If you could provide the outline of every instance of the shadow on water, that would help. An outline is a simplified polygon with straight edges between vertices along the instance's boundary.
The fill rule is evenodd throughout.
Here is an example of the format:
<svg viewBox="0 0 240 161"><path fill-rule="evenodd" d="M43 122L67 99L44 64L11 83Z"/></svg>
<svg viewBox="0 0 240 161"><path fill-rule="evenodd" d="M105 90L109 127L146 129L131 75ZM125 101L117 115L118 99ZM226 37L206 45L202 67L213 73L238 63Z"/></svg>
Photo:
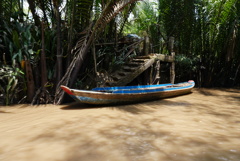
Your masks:
<svg viewBox="0 0 240 161"><path fill-rule="evenodd" d="M181 101L175 102L170 100L166 100L162 99L162 100L151 101L142 103L138 103L130 105L118 106L113 107L113 109L116 109L121 111L128 112L134 114L152 113L156 111L157 110L161 110L163 108L171 108L175 106L189 106L192 104L187 102Z"/></svg>
<svg viewBox="0 0 240 161"><path fill-rule="evenodd" d="M215 131L199 131L199 135L192 134L182 135L178 135L176 124L171 124L171 120L167 119L167 117L155 117L154 112L163 108L169 108L176 109L179 105L183 109L193 114L204 116L207 118L217 118L218 121L225 120L234 120L236 124L240 122L236 118L236 108L216 109L219 103L209 104L206 101L191 103L186 100L163 99L165 100L160 100L127 105L109 106L80 106L76 109L89 108L105 108L113 110L117 110L133 114L137 114L137 117L129 118L127 114L126 117L119 117L107 115L95 117L93 121L97 123L104 119L109 119L110 124L102 128L95 129L92 133L77 133L70 135L65 138L59 138L59 140L66 139L67 141L80 136L86 138L80 142L68 149L68 155L66 156L66 160L74 161L81 160L108 160L109 154L108 152L111 148L113 155L115 150L119 156L120 154L123 160L154 160L148 154L156 154L155 160L167 160L176 161L180 160L189 161L222 161L226 160L233 161L238 161L240 157L239 151L233 143L231 148L225 148L222 143L232 144L230 138L224 134L219 134ZM225 126L223 126L217 122L209 120L209 126L225 129ZM218 96L218 94L212 91L204 92L199 93L208 96ZM154 117L145 117L143 120L139 119L144 113L148 113ZM239 98L236 95L230 97ZM172 129L176 127L176 131ZM71 122L70 125L65 125L71 127ZM98 139L94 140L97 136Z"/></svg>
<svg viewBox="0 0 240 161"><path fill-rule="evenodd" d="M231 96L233 97L231 98L238 99L240 100L240 95L239 97L235 96Z"/></svg>
<svg viewBox="0 0 240 161"><path fill-rule="evenodd" d="M223 89L218 89L220 90L231 93L240 94L240 89L236 89L232 88L233 89L229 88L231 89L227 88L221 88Z"/></svg>
<svg viewBox="0 0 240 161"><path fill-rule="evenodd" d="M100 117L94 118L96 122L100 121L103 119L108 119L112 120L114 124L112 124L103 128L94 129L93 131L88 131L88 126L84 129L80 130L76 130L75 122L66 122L65 124L57 126L49 130L48 134L46 132L34 137L31 142L35 141L53 143L58 142L75 143L68 148L66 153L67 155L65 160L71 161L84 160L88 161L93 160L109 160L108 157L113 153L117 151L118 155L128 160L138 160L142 157L147 153L153 151L159 150L154 143L154 138L160 139L165 137L171 135L170 132L162 130L155 131L150 129L146 123L145 124L143 120L138 123L144 123L143 127L139 127L134 125L129 125L129 120L116 117L111 117L107 118L105 117ZM66 126L68 130L67 135L59 135L59 131L66 130ZM110 148L114 151L109 152ZM80 119L79 122L83 122ZM120 122L115 120L121 120ZM166 153L165 155L171 155ZM118 160L120 158L114 158ZM164 151L161 152L165 153Z"/></svg>
<svg viewBox="0 0 240 161"><path fill-rule="evenodd" d="M233 96L230 94L234 94L235 96L235 94L239 95L240 94L240 90L238 89L229 89L221 88L217 88L209 89L202 88L198 89L199 92L200 93L206 96L220 96L220 94L215 93L217 92L221 92L223 91L229 93L228 96L231 95L229 96Z"/></svg>
<svg viewBox="0 0 240 161"><path fill-rule="evenodd" d="M211 92L201 89L199 89L199 93L200 93L206 96L212 96L215 95Z"/></svg>
<svg viewBox="0 0 240 161"><path fill-rule="evenodd" d="M61 108L63 110L78 110L85 109L98 108L98 106L96 106L85 104L78 102L73 102L75 103L68 104Z"/></svg>
<svg viewBox="0 0 240 161"><path fill-rule="evenodd" d="M53 151L46 149L53 154L58 154L53 150L58 150L63 153L62 160L73 161L91 161L95 160L102 161L108 160L121 161L143 161L147 160L178 161L239 161L240 156L239 145L239 109L235 101L226 100L222 98L212 100L204 95L215 95L211 92L203 94L199 93L190 97L184 97L180 99L167 99L126 105L102 106L95 106L78 103L68 104L61 108L63 110L79 110L80 112L71 116L63 116L67 111L61 112L60 118L50 123L49 126L36 125L37 131L32 135L25 138L25 142L32 143L25 149L23 144L23 151L31 155L37 151L44 152L44 146L52 148ZM89 112L81 112L85 109L94 109ZM239 97L238 94L233 97ZM97 109L103 109L103 112Z"/></svg>
<svg viewBox="0 0 240 161"><path fill-rule="evenodd" d="M149 113L153 111L153 110L160 109L162 105L173 106L190 106L191 104L187 102L181 101L175 102L170 100L162 99L161 100L149 101L147 101L139 103L120 104L119 105L115 104L111 105L92 105L80 103L75 103L69 104L61 108L63 110L74 110L93 109L98 109L102 108L106 109L117 110L134 114Z"/></svg>
<svg viewBox="0 0 240 161"><path fill-rule="evenodd" d="M11 112L1 111L0 109L0 113L13 113Z"/></svg>
<svg viewBox="0 0 240 161"><path fill-rule="evenodd" d="M174 134L171 128L161 128L161 124L166 127L165 123L161 117L145 119L144 120L138 119L128 122L133 118L123 118L116 116L111 116L105 115L92 118L88 120L82 120L82 118L73 122L69 121L51 128L48 133L44 132L39 135L34 137L31 141L44 142L48 142L49 144L61 142L67 145L66 154L67 154L65 160L72 161L85 160L83 161L100 160L124 160L128 161L137 160L154 160L152 157L155 157L155 160L166 160L176 161L183 160L188 161L192 160L197 161L222 161L227 160L236 161L240 158L240 154L238 153L238 149L225 150L217 143L224 141L222 138L218 138L210 135L208 136L214 140L202 138L201 136L196 136L188 137ZM108 125L100 128L91 129L91 124L94 122L101 125L101 121L107 120L112 123ZM157 128L151 126L152 122L160 126ZM75 122L84 123L85 125L78 124L77 127ZM67 128L68 133L61 133L61 131L66 131ZM148 154L156 154L152 156ZM82 130L75 130L80 129Z"/></svg>
<svg viewBox="0 0 240 161"><path fill-rule="evenodd" d="M141 104L133 104L117 105L91 105L79 103L72 103L74 104L70 104L65 106L60 109L65 110L76 110L93 109L104 109L117 110L130 113L135 114L139 114L143 112L145 112L147 111L141 108Z"/></svg>

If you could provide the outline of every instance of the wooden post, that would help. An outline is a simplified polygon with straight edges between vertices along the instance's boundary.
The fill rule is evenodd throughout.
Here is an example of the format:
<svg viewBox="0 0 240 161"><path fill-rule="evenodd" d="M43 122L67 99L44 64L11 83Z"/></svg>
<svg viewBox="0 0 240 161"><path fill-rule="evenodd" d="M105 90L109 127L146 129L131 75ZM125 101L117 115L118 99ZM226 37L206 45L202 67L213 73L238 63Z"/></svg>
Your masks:
<svg viewBox="0 0 240 161"><path fill-rule="evenodd" d="M171 64L170 71L170 81L173 85L175 81L175 64L174 60ZM171 55L175 60L175 52L172 52Z"/></svg>
<svg viewBox="0 0 240 161"><path fill-rule="evenodd" d="M149 84L152 85L153 83L153 65L151 65L150 76L149 80Z"/></svg>
<svg viewBox="0 0 240 161"><path fill-rule="evenodd" d="M175 81L175 52L173 51L174 47L174 37L169 37L169 48L171 55L172 56L174 60L171 64L170 71L170 81L173 85Z"/></svg>
<svg viewBox="0 0 240 161"><path fill-rule="evenodd" d="M160 82L160 60L157 60L156 63L155 68L156 72L156 76L154 82L154 84L159 84Z"/></svg>
<svg viewBox="0 0 240 161"><path fill-rule="evenodd" d="M173 52L174 46L174 37L169 37L169 47L170 53Z"/></svg>
<svg viewBox="0 0 240 161"><path fill-rule="evenodd" d="M97 73L97 65L96 54L95 47L95 43L93 43L92 47L92 51L94 63L94 71L96 75Z"/></svg>
<svg viewBox="0 0 240 161"><path fill-rule="evenodd" d="M29 60L25 60L25 71L26 75L27 87L27 100L28 102L32 102L32 101L34 97L35 90L35 86L33 74L31 65Z"/></svg>
<svg viewBox="0 0 240 161"><path fill-rule="evenodd" d="M150 41L148 36L145 36L144 39L144 47L143 51L144 53L142 54L146 55L149 55L149 53Z"/></svg>
<svg viewBox="0 0 240 161"><path fill-rule="evenodd" d="M152 79L151 74L152 70L152 66L151 66L143 72L143 84L148 85L150 85L152 83L151 80Z"/></svg>

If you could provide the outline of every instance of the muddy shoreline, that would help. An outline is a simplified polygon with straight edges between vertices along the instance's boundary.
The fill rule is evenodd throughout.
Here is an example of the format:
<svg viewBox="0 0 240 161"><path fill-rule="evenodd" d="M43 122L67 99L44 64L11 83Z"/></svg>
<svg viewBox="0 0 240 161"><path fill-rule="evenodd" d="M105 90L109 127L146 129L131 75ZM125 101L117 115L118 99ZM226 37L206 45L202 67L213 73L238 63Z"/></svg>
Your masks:
<svg viewBox="0 0 240 161"><path fill-rule="evenodd" d="M13 160L24 161L28 160L35 161L49 160L54 161L80 161L78 160L89 161L95 160L102 161L110 160L121 161L145 160L202 161L217 161L228 160L235 161L239 160L240 156L240 89L194 89L192 94L167 99L135 104L115 106L92 106L75 103L63 105L42 105L38 106L22 105L17 105L8 107L0 106L0 161L9 161Z"/></svg>

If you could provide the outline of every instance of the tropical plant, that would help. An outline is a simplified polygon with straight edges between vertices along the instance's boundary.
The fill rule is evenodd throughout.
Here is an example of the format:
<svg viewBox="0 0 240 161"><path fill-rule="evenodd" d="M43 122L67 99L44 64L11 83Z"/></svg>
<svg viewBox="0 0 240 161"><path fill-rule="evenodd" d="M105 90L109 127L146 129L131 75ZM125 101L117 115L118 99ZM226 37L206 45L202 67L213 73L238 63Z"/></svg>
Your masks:
<svg viewBox="0 0 240 161"><path fill-rule="evenodd" d="M152 37L156 35L151 35L151 27L156 26L157 26L158 13L157 8L157 4L156 2L144 1L140 1L142 2L138 2L133 10L132 15L124 29L124 33L126 34L128 33L132 33L136 34L140 36L145 36L146 34Z"/></svg>
<svg viewBox="0 0 240 161"><path fill-rule="evenodd" d="M39 41L35 40L37 39L35 38L38 33L38 31L30 24L20 23L17 21L15 21L10 24L7 24L5 21L4 24L5 31L2 32L2 37L4 41L3 46L5 46L9 51L10 57L11 55L12 60L16 59L18 62L19 63L21 63L22 60L26 59L30 60L34 55L35 54L39 53ZM32 34L35 33L35 35Z"/></svg>
<svg viewBox="0 0 240 161"><path fill-rule="evenodd" d="M175 36L175 41L176 63L180 72L179 77L179 81L193 73L197 76L198 84L204 86L208 86L217 85L222 86L228 84L234 85L239 84L240 80L239 66L240 62L239 31L239 26L240 1L236 0L197 0L189 2L188 0L153 0L138 2L138 0L68 0L64 1L60 0L53 0L49 1L45 0L5 0L0 2L0 62L4 53L6 57L6 64L10 66L15 59L18 65L24 59L30 60L33 70L34 79L36 87L34 91L47 85L56 88L48 88L53 95L56 89L55 98L55 103L60 103L64 92L60 92L59 84L72 86L77 80L81 81L81 85L87 84L86 76L94 74L93 66L98 66L99 70L109 70L108 67L113 66L118 63L123 63L125 55L129 51L123 51L117 43L118 39L124 34L131 33L136 33L142 36L150 36L153 52L167 53L169 36ZM113 43L112 47L108 46L92 45L92 43L99 44L103 44L107 42ZM96 54L95 58L90 52L96 49ZM189 68L189 74L182 72ZM30 9L24 7L27 2Z"/></svg>
<svg viewBox="0 0 240 161"><path fill-rule="evenodd" d="M174 0L159 0L160 15L159 20L164 26L164 30L167 35L174 36L176 40L175 49L176 53L192 57L199 57L198 68L201 76L199 84L205 86L220 85L232 76L226 75L233 64L231 63L236 57L237 52L239 56L239 50L237 50L237 41L239 37L238 29L239 19L239 1L235 0L231 0L227 1L223 0L219 1L214 0L214 1L207 0L201 1L192 1L182 0L178 1ZM218 81L224 78L224 81ZM190 69L193 69L193 65Z"/></svg>
<svg viewBox="0 0 240 161"><path fill-rule="evenodd" d="M119 13L123 10L123 8L129 4L133 3L138 0L118 0L116 1L110 1L106 6L102 12L100 16L96 21L95 24L92 24L87 28L85 36L82 39L78 41L74 49L75 56L68 68L66 73L63 77L59 84L58 84L56 93L55 98L55 104L60 104L62 101L64 92L60 89L60 84L64 85L68 85L72 86L73 82L77 79L77 75L83 63L83 61L87 55L88 50L94 40L112 19Z"/></svg>
<svg viewBox="0 0 240 161"><path fill-rule="evenodd" d="M1 95L0 96L0 103L7 105L14 103L14 102L19 95L20 92L22 92L24 86L24 82L22 80L24 73L18 68L14 65L12 66L2 65L0 68L0 84L1 82L0 91Z"/></svg>

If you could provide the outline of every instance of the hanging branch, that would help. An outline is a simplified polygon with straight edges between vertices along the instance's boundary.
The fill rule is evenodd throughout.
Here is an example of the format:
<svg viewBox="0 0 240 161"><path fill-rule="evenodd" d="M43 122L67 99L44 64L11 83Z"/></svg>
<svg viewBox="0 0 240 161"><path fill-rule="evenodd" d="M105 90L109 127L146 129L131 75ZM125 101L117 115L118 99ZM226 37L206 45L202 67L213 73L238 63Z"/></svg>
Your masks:
<svg viewBox="0 0 240 161"><path fill-rule="evenodd" d="M76 79L79 71L87 54L89 48L94 40L106 26L116 15L124 9L124 7L139 0L117 0L115 1L110 1L103 11L99 18L93 26L92 28L92 23L86 31L87 31L87 35L80 40L79 40L74 49L74 55L75 55L67 70L65 74L57 86L56 91L55 97L54 104L61 104L64 95L64 91L61 90L60 85L70 86L71 87L73 83ZM71 83L70 81L71 78Z"/></svg>

